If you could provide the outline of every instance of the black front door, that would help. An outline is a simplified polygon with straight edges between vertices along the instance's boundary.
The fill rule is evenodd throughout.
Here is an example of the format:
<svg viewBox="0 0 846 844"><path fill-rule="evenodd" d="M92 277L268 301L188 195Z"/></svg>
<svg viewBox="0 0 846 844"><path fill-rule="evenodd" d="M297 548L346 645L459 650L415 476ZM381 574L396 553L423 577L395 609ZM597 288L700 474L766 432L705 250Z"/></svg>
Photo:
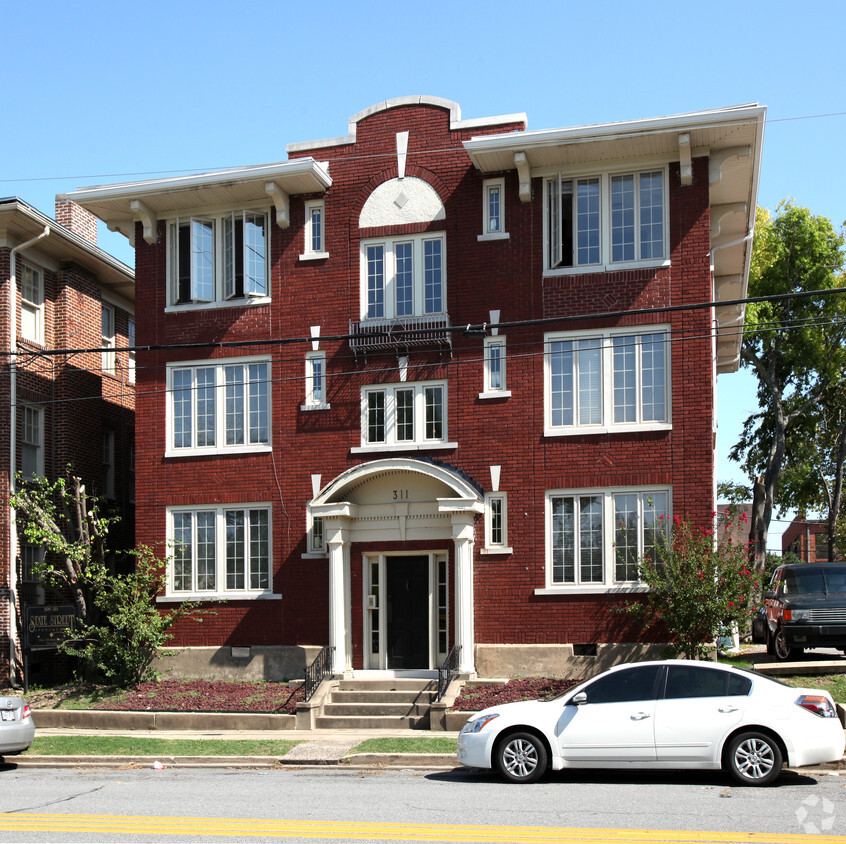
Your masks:
<svg viewBox="0 0 846 844"><path fill-rule="evenodd" d="M386 557L387 619L387 667L394 669L429 668L429 556Z"/></svg>

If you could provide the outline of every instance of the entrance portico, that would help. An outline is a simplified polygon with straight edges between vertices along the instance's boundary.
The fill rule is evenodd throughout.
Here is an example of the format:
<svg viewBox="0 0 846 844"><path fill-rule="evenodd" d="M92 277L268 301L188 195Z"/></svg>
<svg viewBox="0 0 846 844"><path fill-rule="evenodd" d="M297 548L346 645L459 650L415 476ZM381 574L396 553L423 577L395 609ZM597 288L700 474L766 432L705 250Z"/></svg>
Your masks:
<svg viewBox="0 0 846 844"><path fill-rule="evenodd" d="M368 543L362 557L362 635L363 667L369 669L434 669L454 644L460 646L459 671L474 674L473 546L475 521L484 509L482 491L466 477L448 466L423 460L392 458L368 462L351 468L323 487L311 503L312 518L321 518L329 557L329 644L334 647L332 672L351 677L353 670L353 612L351 553L355 543ZM455 619L448 616L452 606Z"/></svg>

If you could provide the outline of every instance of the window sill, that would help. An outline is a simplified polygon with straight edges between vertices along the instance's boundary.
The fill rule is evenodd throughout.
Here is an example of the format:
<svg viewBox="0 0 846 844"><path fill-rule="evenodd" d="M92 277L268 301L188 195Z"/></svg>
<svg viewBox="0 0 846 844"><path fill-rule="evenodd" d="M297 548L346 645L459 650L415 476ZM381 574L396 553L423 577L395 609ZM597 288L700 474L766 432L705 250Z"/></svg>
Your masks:
<svg viewBox="0 0 846 844"><path fill-rule="evenodd" d="M604 434L622 434L644 432L659 432L672 430L672 423L643 423L645 424L622 425L590 426L579 427L575 426L564 429L544 429L544 436L552 438Z"/></svg>
<svg viewBox="0 0 846 844"><path fill-rule="evenodd" d="M510 234L506 232L502 232L500 233L486 233L477 236L477 242L497 241L510 240Z"/></svg>
<svg viewBox="0 0 846 844"><path fill-rule="evenodd" d="M226 591L224 592L205 592L175 593L156 597L156 603L163 603L221 601L237 601L246 600L250 601L263 600L281 600L283 596L279 593L248 591L241 592L237 591Z"/></svg>
<svg viewBox="0 0 846 844"><path fill-rule="evenodd" d="M612 263L560 268L544 268L543 277L556 277L574 275L606 273L639 269L650 269L668 267L672 264L669 259L659 259L661 260Z"/></svg>
<svg viewBox="0 0 846 844"><path fill-rule="evenodd" d="M327 259L329 256L328 252L323 251L321 252L317 252L303 253L299 255L299 261L307 261Z"/></svg>
<svg viewBox="0 0 846 844"><path fill-rule="evenodd" d="M328 410L332 406L328 403L305 404L300 405L300 411L311 411Z"/></svg>
<svg viewBox="0 0 846 844"><path fill-rule="evenodd" d="M513 547L501 547L497 546L495 547L486 547L480 548L479 553L481 555L507 555L513 553Z"/></svg>
<svg viewBox="0 0 846 844"><path fill-rule="evenodd" d="M354 454L359 453L400 452L411 452L427 450L450 449L454 449L458 447L458 442L439 442L437 443L413 444L398 444L372 445L353 447L349 450Z"/></svg>
<svg viewBox="0 0 846 844"><path fill-rule="evenodd" d="M623 594L644 593L648 591L648 587L636 584L611 586L603 585L582 586L573 584L571 585L561 585L535 589L534 594L540 596L576 595L593 594Z"/></svg>
<svg viewBox="0 0 846 844"><path fill-rule="evenodd" d="M263 445L259 446L248 446L181 449L167 450L164 455L165 458L195 457L200 456L220 456L246 454L267 453L272 452L272 446L268 445Z"/></svg>
<svg viewBox="0 0 846 844"><path fill-rule="evenodd" d="M256 296L229 300L200 303L172 304L165 307L164 313L181 313L194 311L215 310L219 309L251 307L271 304L272 300L270 296Z"/></svg>
<svg viewBox="0 0 846 844"><path fill-rule="evenodd" d="M306 552L301 555L301 559L306 560L326 560L328 557L328 552Z"/></svg>
<svg viewBox="0 0 846 844"><path fill-rule="evenodd" d="M480 392L477 397L482 400L497 399L505 399L511 396L511 390L499 390L497 391L492 391Z"/></svg>

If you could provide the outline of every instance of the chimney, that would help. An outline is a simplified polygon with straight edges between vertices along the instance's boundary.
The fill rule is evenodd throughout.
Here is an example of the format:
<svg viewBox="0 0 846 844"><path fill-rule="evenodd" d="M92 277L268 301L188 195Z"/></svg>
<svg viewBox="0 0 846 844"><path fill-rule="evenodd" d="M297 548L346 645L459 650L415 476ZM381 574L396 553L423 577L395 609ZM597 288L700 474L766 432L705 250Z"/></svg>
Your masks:
<svg viewBox="0 0 846 844"><path fill-rule="evenodd" d="M55 218L58 223L96 246L97 242L97 218L90 212L71 200L65 195L57 195L55 202Z"/></svg>

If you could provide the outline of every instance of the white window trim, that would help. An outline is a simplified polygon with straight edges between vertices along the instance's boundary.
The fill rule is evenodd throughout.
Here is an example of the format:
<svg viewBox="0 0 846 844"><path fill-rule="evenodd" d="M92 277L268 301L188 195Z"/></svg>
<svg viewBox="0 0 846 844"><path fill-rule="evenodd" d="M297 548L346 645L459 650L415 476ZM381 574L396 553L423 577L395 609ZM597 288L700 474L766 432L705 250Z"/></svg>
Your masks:
<svg viewBox="0 0 846 844"><path fill-rule="evenodd" d="M499 554L509 554L514 552L508 543L508 520L507 493L498 491L485 493L485 542L484 547L480 549L480 554L486 555ZM501 501L502 535L502 542L494 543L491 538L492 530L492 503L495 499Z"/></svg>
<svg viewBox="0 0 846 844"><path fill-rule="evenodd" d="M101 331L102 333L102 318L106 313L110 314L111 334L107 334L101 333L101 344L104 350L101 354L102 361L101 365L103 374L115 375L116 369L116 362L114 349L116 345L116 309L111 305L105 303L101 303Z"/></svg>
<svg viewBox="0 0 846 844"><path fill-rule="evenodd" d="M446 232L431 232L384 238L374 238L360 241L360 308L361 320L377 322L385 320L399 320L442 315L446 313L447 299L447 269ZM396 274L395 245L413 242L412 313L396 316ZM367 248L381 245L385 247L384 316L368 317L368 271ZM441 311L426 312L425 304L424 244L430 241L441 241Z"/></svg>
<svg viewBox="0 0 846 844"><path fill-rule="evenodd" d="M304 403L300 406L300 410L305 411L323 410L328 409L332 406L326 401L327 391L326 358L326 351L312 351L306 353L305 362L305 398ZM315 361L320 361L322 365L323 400L315 400L313 393L314 389L314 382L313 369Z"/></svg>
<svg viewBox="0 0 846 844"><path fill-rule="evenodd" d="M634 486L632 487L613 487L603 488L547 490L545 497L545 586L534 590L535 595L602 594L627 593L640 593L648 591L648 587L639 581L618 582L614 580L615 552L614 494L635 493L643 495L658 493L667 493L668 512L665 516L668 527L671 523L673 503L672 486ZM552 551L552 498L571 496L602 496L603 548L603 564L604 580L602 584L592 583L584 585L577 583L562 584L553 582L552 577L553 556Z"/></svg>
<svg viewBox="0 0 846 844"><path fill-rule="evenodd" d="M672 398L671 347L672 341L669 324L630 326L591 332L559 332L546 334L544 340L544 436L554 437L593 434L672 430ZM664 395L667 417L665 421L623 423L613 423L613 338L617 336L627 336L664 333L666 346ZM551 423L552 414L550 353L552 342L583 339L600 339L602 352L602 397L603 423L596 425L578 425L553 427Z"/></svg>
<svg viewBox="0 0 846 844"><path fill-rule="evenodd" d="M326 249L326 227L325 200L308 200L304 204L304 246L303 251L299 256L300 261L325 259L329 257L329 253ZM313 250L312 213L316 208L321 210L321 249Z"/></svg>
<svg viewBox="0 0 846 844"><path fill-rule="evenodd" d="M184 210L182 214L166 219L166 237L167 303L164 309L165 313L228 308L240 308L265 305L271 303L271 215L266 205L248 205L243 206ZM234 214L248 213L265 216L265 256L266 294L246 294L237 298L226 298L224 287L224 240L222 232L223 219ZM179 279L174 277L174 255L173 228L181 222L190 222L191 219L214 221L214 299L207 301L177 303Z"/></svg>
<svg viewBox="0 0 846 844"><path fill-rule="evenodd" d="M21 448L25 445L33 446L37 449L36 458L36 472L22 476L29 479L45 475L45 447L44 443L45 433L45 417L44 408L36 405L28 404L20 404L21 430ZM38 442L32 442L26 439L26 417L29 410L36 415L38 429L37 434ZM21 470L23 474L23 456L21 456Z"/></svg>
<svg viewBox="0 0 846 844"><path fill-rule="evenodd" d="M44 271L28 262L22 262L20 291L21 305L21 339L28 342L44 345L45 339L45 323L44 312L45 306ZM37 292L36 301L25 297L23 279L27 272L34 274L36 280ZM23 317L25 309L32 312L35 326L35 337L27 337L24 332Z"/></svg>
<svg viewBox="0 0 846 844"><path fill-rule="evenodd" d="M328 549L325 532L325 522L323 522L323 543L322 547L316 547L314 543L314 523L316 518L322 519L322 517L315 517L309 505L306 509L306 552L301 556L306 559L325 558L328 556Z"/></svg>
<svg viewBox="0 0 846 844"><path fill-rule="evenodd" d="M273 511L271 502L242 502L221 504L197 504L168 507L166 515L167 521L167 544L171 554L168 564L166 594L155 599L159 603L168 603L188 601L235 600L279 600L283 596L272 591L274 575L273 532ZM230 510L265 510L268 514L268 589L258 590L246 588L229 590L225 589L226 575L226 530L224 512ZM212 591L175 591L174 584L173 550L174 546L174 513L195 513L201 511L215 511L215 578L218 588ZM248 570L244 577L249 578Z"/></svg>
<svg viewBox="0 0 846 844"><path fill-rule="evenodd" d="M490 337L486 337L483 343L483 352L484 356L483 367L483 391L478 394L478 399L503 399L511 396L511 391L507 389L507 358L506 339L503 334ZM501 354L500 358L502 387L494 389L491 385L490 358L489 349L493 346L501 347Z"/></svg>
<svg viewBox="0 0 846 844"><path fill-rule="evenodd" d="M130 317L128 321L127 340L129 348L128 356L127 379L129 383L135 383L136 379L136 352L132 349L136 344L135 332L136 328L136 323L134 318Z"/></svg>
<svg viewBox="0 0 846 844"><path fill-rule="evenodd" d="M166 437L165 458L218 454L263 453L272 452L273 434L272 422L273 418L272 361L270 356L219 358L202 360L171 362L166 365ZM215 377L216 401L216 443L223 443L225 439L225 384L222 371L224 366L247 364L268 363L268 440L266 444L246 444L233 446L219 445L207 447L173 448L174 427L173 422L173 371L179 369L192 369L213 366L219 370Z"/></svg>
<svg viewBox="0 0 846 844"><path fill-rule="evenodd" d="M502 240L510 240L510 234L506 231L505 216L505 178L496 178L494 179L487 179L483 181L482 198L482 233L476 237L479 242ZM499 189L499 209L500 227L497 231L490 228L490 197L492 189Z"/></svg>
<svg viewBox="0 0 846 844"><path fill-rule="evenodd" d="M361 453L434 450L457 448L457 443L448 441L448 390L446 381L425 381L421 382L404 382L366 386L361 388L361 446L351 448L351 453ZM414 389L414 417L415 441L396 441L395 392L404 389ZM443 438L438 440L425 440L425 388L440 387L443 392ZM367 442L368 416L368 395L375 392L386 392L385 421L386 441L382 443L371 443Z"/></svg>
<svg viewBox="0 0 846 844"><path fill-rule="evenodd" d="M642 166L606 172L587 171L583 172L574 171L560 174L565 181L593 178L600 179L600 259L599 263L567 267L551 267L549 261L549 182L560 171L550 171L542 175L543 191L543 276L554 276L621 271L630 269L666 267L671 265L669 245L669 178L667 165L642 162ZM659 171L663 174L663 221L664 258L618 262L611 261L611 210L610 193L611 177L616 176Z"/></svg>

